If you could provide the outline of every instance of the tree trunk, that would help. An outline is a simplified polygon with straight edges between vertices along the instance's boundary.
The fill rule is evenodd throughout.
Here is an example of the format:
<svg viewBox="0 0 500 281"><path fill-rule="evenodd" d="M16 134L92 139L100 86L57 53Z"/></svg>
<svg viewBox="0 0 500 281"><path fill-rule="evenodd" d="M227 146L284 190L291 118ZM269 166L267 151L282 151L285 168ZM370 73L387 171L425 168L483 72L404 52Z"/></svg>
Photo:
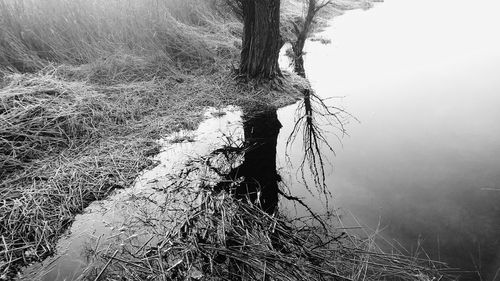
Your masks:
<svg viewBox="0 0 500 281"><path fill-rule="evenodd" d="M280 0L243 0L243 19L244 23L243 42L240 65L240 73L251 78L258 78L271 79L281 74L278 63L279 52L281 47L280 26Z"/></svg>
<svg viewBox="0 0 500 281"><path fill-rule="evenodd" d="M292 47L294 54L293 63L294 61L294 70L296 74L300 76L306 78L304 65L303 50L303 44L302 47L296 47L296 45L292 45Z"/></svg>
<svg viewBox="0 0 500 281"><path fill-rule="evenodd" d="M297 38L295 42L292 43L292 48L294 55L294 65L295 65L294 69L297 74L305 78L305 73L303 55L303 49L305 45L306 40L310 32L314 17L317 11L316 5L318 0L308 0L308 10L302 26L299 29L297 26L295 31Z"/></svg>

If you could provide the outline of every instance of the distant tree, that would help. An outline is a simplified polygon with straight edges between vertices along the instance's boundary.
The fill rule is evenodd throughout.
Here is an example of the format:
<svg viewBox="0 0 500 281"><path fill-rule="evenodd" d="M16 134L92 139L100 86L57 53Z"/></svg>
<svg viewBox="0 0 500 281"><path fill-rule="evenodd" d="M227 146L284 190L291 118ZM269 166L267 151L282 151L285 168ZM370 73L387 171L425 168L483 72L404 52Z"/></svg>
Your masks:
<svg viewBox="0 0 500 281"><path fill-rule="evenodd" d="M295 71L299 76L305 77L304 63L303 56L303 51L306 40L309 36L312 30L315 21L314 20L319 11L333 2L330 0L303 0L306 10L305 17L293 23L293 32L296 38L292 43L292 47L294 58Z"/></svg>
<svg viewBox="0 0 500 281"><path fill-rule="evenodd" d="M280 34L280 0L240 0L244 26L242 42L242 47L239 73L250 78L272 79L281 75L278 63L279 53L280 49L283 44Z"/></svg>

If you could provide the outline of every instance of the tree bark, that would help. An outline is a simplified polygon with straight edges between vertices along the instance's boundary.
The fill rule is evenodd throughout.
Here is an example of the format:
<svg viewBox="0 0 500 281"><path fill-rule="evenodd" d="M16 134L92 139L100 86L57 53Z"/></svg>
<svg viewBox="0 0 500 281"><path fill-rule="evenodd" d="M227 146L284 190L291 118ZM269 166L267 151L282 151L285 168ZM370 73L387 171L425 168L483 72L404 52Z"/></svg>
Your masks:
<svg viewBox="0 0 500 281"><path fill-rule="evenodd" d="M280 27L280 0L242 0L244 29L243 36L243 42L240 65L240 73L251 78L258 78L271 79L281 74L278 63L279 52L282 44L279 27Z"/></svg>

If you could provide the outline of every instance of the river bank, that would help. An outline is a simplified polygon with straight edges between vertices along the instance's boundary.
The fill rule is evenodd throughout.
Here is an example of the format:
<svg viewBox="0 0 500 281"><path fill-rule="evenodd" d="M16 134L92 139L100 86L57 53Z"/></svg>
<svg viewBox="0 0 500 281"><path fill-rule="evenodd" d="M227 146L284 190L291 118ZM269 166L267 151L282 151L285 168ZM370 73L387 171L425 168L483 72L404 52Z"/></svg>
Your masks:
<svg viewBox="0 0 500 281"><path fill-rule="evenodd" d="M4 237L6 262L15 264L22 259L22 264L43 258L53 253L53 245L71 223L75 215L83 210L90 202L104 198L113 190L128 187L143 170L155 166L150 157L158 153L159 147L156 141L160 136L183 129L194 129L202 119L203 108L208 106L221 107L229 103L242 105L257 99L277 106L292 103L298 98L299 92L290 90L287 95L276 91L269 91L262 95L263 90L252 90L239 84L228 73L207 77L212 83L200 82L200 75L186 79L185 83L164 81L159 83L151 82L124 85L126 92L117 86L96 90L91 86L78 82L65 83L52 76L44 74L23 75L19 82L14 75L2 93L4 105L14 104L5 110L6 121L18 120L17 127L7 126L13 123L2 123L4 136L16 136L17 143L20 134L33 133L25 138L21 146L11 142L12 152L22 164L22 169L17 170L10 158L4 160L4 177L2 181L2 232ZM17 171L5 173L11 167ZM233 93L245 93L235 97Z"/></svg>
<svg viewBox="0 0 500 281"><path fill-rule="evenodd" d="M21 40L33 42L47 33L23 34L23 27L16 27L23 38L12 38L14 33L7 33L11 39L4 49L11 54L2 56L1 95L2 100L0 133L2 137L0 187L2 193L1 218L2 250L1 279L9 279L19 266L43 259L54 252L54 244L71 224L75 215L81 212L90 202L106 198L112 190L129 187L142 171L155 165L151 157L160 150L156 140L165 135L183 129L194 129L202 119L202 109L208 106L219 108L229 105L245 105L256 101L277 107L294 102L301 95L296 86L303 87L308 84L290 73L280 91L238 83L230 68L238 54L238 23L233 19L223 18L223 29L212 30L209 37L200 37L207 27L199 30L185 29L179 31L186 34L178 45L167 45L167 55L159 53L142 57L133 52L111 50L118 45L105 46L101 49L80 47L72 58L63 50L74 49L81 41L73 42L74 46L63 45L68 41L55 38L49 49L57 51L45 56L39 55L46 50L26 50L27 43L16 49ZM72 38L86 37L79 24L74 26ZM3 17L2 25L14 26L15 16ZM181 19L181 13L173 17L184 25L194 19ZM31 18L22 24L32 24L34 32L43 32L35 28L36 22ZM165 48L157 42L153 41L151 46ZM167 41L180 34L167 35ZM225 35L222 40L213 40L221 34ZM53 28L61 24L50 20ZM105 57L97 55L105 49ZM143 39L134 37L134 44ZM207 28L213 28L213 21Z"/></svg>
<svg viewBox="0 0 500 281"><path fill-rule="evenodd" d="M107 199L92 203L82 215L78 215L70 230L57 244L57 254L24 270L18 280L58 281L67 280L231 280L246 277L253 279L269 278L273 280L355 280L359 279L380 280L387 276L392 280L429 280L438 273L432 266L432 262L414 257L385 254L378 251L372 239L361 239L348 234L349 228L338 223L336 216L291 216L280 207L278 212L270 214L261 206L237 198L232 190L253 185L264 186L260 196L264 197L274 182L283 192L280 206L294 202L279 179L279 173L276 169L277 141L281 121L277 119L276 109L262 104L259 111L240 110L234 107L210 110L196 131L183 131L163 139L161 152L155 158L160 164L140 176L132 187L115 192Z"/></svg>

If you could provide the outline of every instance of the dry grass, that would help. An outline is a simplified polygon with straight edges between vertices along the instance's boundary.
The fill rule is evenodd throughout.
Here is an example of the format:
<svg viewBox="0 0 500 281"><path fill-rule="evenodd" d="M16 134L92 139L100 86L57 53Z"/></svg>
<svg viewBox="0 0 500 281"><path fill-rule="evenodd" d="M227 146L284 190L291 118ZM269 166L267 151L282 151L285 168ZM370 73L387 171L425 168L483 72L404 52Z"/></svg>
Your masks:
<svg viewBox="0 0 500 281"><path fill-rule="evenodd" d="M111 191L116 188L123 188L129 186L141 171L151 165L152 161L147 158L148 150L153 151L157 145L139 137L134 143L127 139L116 138L103 141L94 147L80 147L78 151L68 150L60 154L45 158L26 165L23 171L7 178L0 186L3 198L0 208L1 223L0 228L3 242L2 249L2 271L6 274L13 270L12 266L42 259L53 252L55 243L72 221L75 214L80 212L92 201L103 198Z"/></svg>
<svg viewBox="0 0 500 281"><path fill-rule="evenodd" d="M134 135L133 128L124 129L146 115L137 109L141 104L132 103L131 95L118 96L111 93L98 92L94 87L82 82L67 82L49 74L37 74L35 75L12 75L7 77L8 83L0 92L0 125L0 191L3 199L0 205L0 231L2 238L2 257L0 266L3 274L11 273L17 265L42 258L52 253L55 242L72 220L75 214L82 211L91 201L105 197L109 191L119 187L127 187L142 170L153 163L147 158L158 146L146 135ZM134 132L140 134L145 130Z"/></svg>
<svg viewBox="0 0 500 281"><path fill-rule="evenodd" d="M435 264L431 261L395 254L386 254L373 248L373 239L362 240L349 235L332 220L325 219L324 223L330 222L328 229L315 225L313 218L289 219L281 215L271 216L264 212L257 206L233 199L231 195L224 193L214 193L206 191L198 194L198 204L179 215L175 225L141 243L126 243L118 247L109 247L93 255L94 262L78 280L94 280L98 275L105 280L279 280L411 280L419 281L448 280L446 276L442 276Z"/></svg>
<svg viewBox="0 0 500 281"><path fill-rule="evenodd" d="M74 146L85 137L91 138L97 131L95 123L104 118L102 110L96 110L96 106L104 106L98 104L99 95L83 83L66 83L49 76L11 75L9 79L8 85L0 90L1 103L0 108L0 161L2 168L0 179L8 173L16 170L32 160L46 157L62 147L70 147Z"/></svg>

